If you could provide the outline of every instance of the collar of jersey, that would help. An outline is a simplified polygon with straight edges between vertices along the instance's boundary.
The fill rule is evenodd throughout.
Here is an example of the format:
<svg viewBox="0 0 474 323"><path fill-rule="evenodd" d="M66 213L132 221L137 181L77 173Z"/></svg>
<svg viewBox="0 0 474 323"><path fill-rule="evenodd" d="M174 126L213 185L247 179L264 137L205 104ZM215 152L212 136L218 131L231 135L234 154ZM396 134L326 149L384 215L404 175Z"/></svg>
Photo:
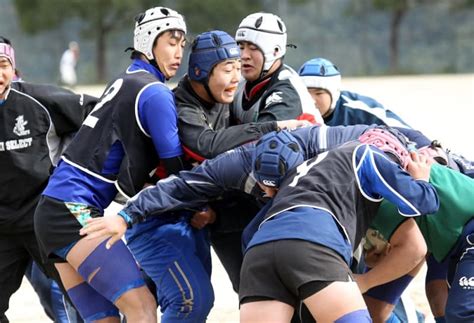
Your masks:
<svg viewBox="0 0 474 323"><path fill-rule="evenodd" d="M155 67L147 62L144 61L139 59L133 59L132 63L128 69L129 72L140 70L144 70L152 74L160 80L163 84L166 80L163 74Z"/></svg>

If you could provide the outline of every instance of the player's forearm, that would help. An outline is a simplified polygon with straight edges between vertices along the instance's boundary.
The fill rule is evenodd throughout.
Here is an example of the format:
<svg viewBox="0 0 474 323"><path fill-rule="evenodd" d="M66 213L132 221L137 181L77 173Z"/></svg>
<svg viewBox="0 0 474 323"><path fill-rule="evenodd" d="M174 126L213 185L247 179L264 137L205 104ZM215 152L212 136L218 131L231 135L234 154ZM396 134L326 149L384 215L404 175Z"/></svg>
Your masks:
<svg viewBox="0 0 474 323"><path fill-rule="evenodd" d="M368 272L361 276L368 288L371 288L389 282L402 276L408 273L420 263L424 258L427 252L427 247L421 232L413 219L407 219L394 232L390 239L390 243L391 247L387 255L382 259Z"/></svg>
<svg viewBox="0 0 474 323"><path fill-rule="evenodd" d="M396 279L408 273L422 261L424 256L421 252L414 252L403 247L394 246L390 252L390 255L380 262L373 268L369 271L361 276L367 289L387 283Z"/></svg>

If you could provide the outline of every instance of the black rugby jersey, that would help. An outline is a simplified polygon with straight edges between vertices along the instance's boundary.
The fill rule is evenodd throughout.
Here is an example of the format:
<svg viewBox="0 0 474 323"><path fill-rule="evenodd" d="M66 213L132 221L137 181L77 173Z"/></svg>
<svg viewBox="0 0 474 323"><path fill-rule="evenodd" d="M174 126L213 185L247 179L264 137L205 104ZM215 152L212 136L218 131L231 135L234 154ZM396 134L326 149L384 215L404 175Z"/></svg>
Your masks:
<svg viewBox="0 0 474 323"><path fill-rule="evenodd" d="M185 148L185 152L194 159L200 162L204 159L213 158L219 154L248 142L259 139L262 135L277 129L277 122L250 123L229 127L229 105L218 103L211 103L205 102L199 98L192 88L189 78L185 76L174 90L178 112L179 132L181 141Z"/></svg>
<svg viewBox="0 0 474 323"><path fill-rule="evenodd" d="M136 71L130 73L124 72L115 80L108 84L97 105L84 122L84 124L62 157L66 162L104 181L115 182L118 190L126 197L133 196L141 190L146 182L150 181L152 175L159 162L151 137L146 133L141 124L138 115L138 99L141 92L148 86L154 84L161 84L165 90L169 91L167 87L153 75L145 71ZM103 175L102 171L112 146L117 141L121 143L125 153L118 174Z"/></svg>
<svg viewBox="0 0 474 323"><path fill-rule="evenodd" d="M2 172L0 179L0 233L11 233L33 231L33 213L40 195L46 185L51 172L57 162L65 144L73 133L77 131L85 117L91 110L97 101L95 97L77 94L59 87L21 82L13 82L6 99L0 106L0 168Z"/></svg>
<svg viewBox="0 0 474 323"><path fill-rule="evenodd" d="M354 167L354 150L361 142L353 141L310 160L292 170L281 184L281 188L275 198L272 206L264 219L270 218L283 211L302 206L312 207L322 209L330 213L339 224L344 231L346 238L351 242L352 246L357 246L372 219L374 218L380 204L380 200L369 200L361 192Z"/></svg>
<svg viewBox="0 0 474 323"><path fill-rule="evenodd" d="M311 115L317 123L323 124L323 120L303 82L297 73L287 65L283 65L268 78L260 81L252 87L246 95L246 88L250 84L245 81L240 82L235 98L231 106L231 115L235 123L239 124L244 123L296 119L300 117L304 114Z"/></svg>

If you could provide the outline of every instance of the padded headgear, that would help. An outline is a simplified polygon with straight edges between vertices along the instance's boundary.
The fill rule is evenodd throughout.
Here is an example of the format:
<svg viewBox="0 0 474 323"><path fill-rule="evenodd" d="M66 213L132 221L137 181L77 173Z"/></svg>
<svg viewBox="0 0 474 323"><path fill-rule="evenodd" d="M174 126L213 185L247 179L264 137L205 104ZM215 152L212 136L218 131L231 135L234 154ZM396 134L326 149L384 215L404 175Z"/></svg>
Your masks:
<svg viewBox="0 0 474 323"><path fill-rule="evenodd" d="M279 132L272 132L265 135L258 142L254 151L253 162L253 172L257 181L266 186L271 187L279 187L282 179L286 174L288 170L301 164L304 160L303 151L295 137L294 137L287 131L284 130Z"/></svg>
<svg viewBox="0 0 474 323"><path fill-rule="evenodd" d="M164 7L156 7L147 10L143 13L140 14L135 18L136 22L134 34L134 49L144 54L149 60L153 60L154 58L152 50L155 39L162 33L168 30L179 30L186 34L186 25L183 16L171 9Z"/></svg>
<svg viewBox="0 0 474 323"><path fill-rule="evenodd" d="M284 56L286 52L287 38L287 32L286 27L281 18L273 14L260 12L260 13L251 14L244 18L237 29L235 38L237 42L244 41L249 42L257 46L262 52L264 56L264 61L263 72L267 72L276 60ZM276 54L275 56L275 50L278 50Z"/></svg>
<svg viewBox="0 0 474 323"><path fill-rule="evenodd" d="M406 137L396 129L387 127L379 126L380 127L370 128L367 130L358 138L360 142L373 145L377 147L384 152L394 158L394 161L398 163L405 170L411 158L408 149L408 141Z"/></svg>
<svg viewBox="0 0 474 323"><path fill-rule="evenodd" d="M15 58L15 53L13 48L10 44L6 43L0 43L0 57L6 57L10 62L13 68L14 71L16 67Z"/></svg>
<svg viewBox="0 0 474 323"><path fill-rule="evenodd" d="M440 143L436 140L435 140L429 145L418 149L418 153L427 157L431 159L444 166L448 166L449 162L449 158L447 153L442 147Z"/></svg>
<svg viewBox="0 0 474 323"><path fill-rule="evenodd" d="M338 100L339 100L341 88L341 75L337 67L333 63L326 59L322 58L314 58L304 63L300 68L298 72L307 88L320 88L326 90L330 93L332 100L330 110L332 111L335 107Z"/></svg>
<svg viewBox="0 0 474 323"><path fill-rule="evenodd" d="M202 83L207 84L209 75L215 65L223 61L230 59L236 59L240 58L240 50L235 40L230 35L223 31L218 30L214 30L200 34L194 41L189 58L188 69L188 75L191 79Z"/></svg>

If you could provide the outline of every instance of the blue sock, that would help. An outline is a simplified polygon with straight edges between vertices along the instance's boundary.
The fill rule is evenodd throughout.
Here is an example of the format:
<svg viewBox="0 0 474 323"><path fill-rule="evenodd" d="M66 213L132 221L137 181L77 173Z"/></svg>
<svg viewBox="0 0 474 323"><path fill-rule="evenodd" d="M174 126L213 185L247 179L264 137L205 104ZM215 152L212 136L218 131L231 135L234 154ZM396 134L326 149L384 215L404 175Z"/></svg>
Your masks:
<svg viewBox="0 0 474 323"><path fill-rule="evenodd" d="M372 322L370 315L367 309L360 309L362 310L358 310L350 312L344 315L336 320L335 323L363 323Z"/></svg>
<svg viewBox="0 0 474 323"><path fill-rule="evenodd" d="M400 319L396 316L394 312L392 312L390 316L385 322L386 323L402 323Z"/></svg>

